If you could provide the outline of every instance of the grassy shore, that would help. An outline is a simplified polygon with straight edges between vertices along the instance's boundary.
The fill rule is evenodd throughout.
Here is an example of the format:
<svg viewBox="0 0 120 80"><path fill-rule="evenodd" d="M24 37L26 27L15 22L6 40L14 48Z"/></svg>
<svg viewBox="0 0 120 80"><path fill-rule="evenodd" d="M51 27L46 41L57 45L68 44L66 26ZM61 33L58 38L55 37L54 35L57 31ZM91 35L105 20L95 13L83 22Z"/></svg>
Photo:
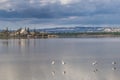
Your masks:
<svg viewBox="0 0 120 80"><path fill-rule="evenodd" d="M11 36L8 34L1 34L0 32L0 39L29 39L27 38L31 39L35 39L34 38L38 39L45 38L95 38L99 37L97 38L101 37L99 38L104 37L120 37L120 32L83 32L79 33L47 33L47 34L42 36L38 34L38 36L36 36L28 37L28 35L24 35L20 36L22 35ZM53 35L52 36L52 37L49 36Z"/></svg>
<svg viewBox="0 0 120 80"><path fill-rule="evenodd" d="M85 38L89 37L93 38L91 37L120 37L120 32L82 32L80 33L57 33L54 35L58 35L60 39L61 38L71 38L69 37L78 38L82 38L87 37Z"/></svg>

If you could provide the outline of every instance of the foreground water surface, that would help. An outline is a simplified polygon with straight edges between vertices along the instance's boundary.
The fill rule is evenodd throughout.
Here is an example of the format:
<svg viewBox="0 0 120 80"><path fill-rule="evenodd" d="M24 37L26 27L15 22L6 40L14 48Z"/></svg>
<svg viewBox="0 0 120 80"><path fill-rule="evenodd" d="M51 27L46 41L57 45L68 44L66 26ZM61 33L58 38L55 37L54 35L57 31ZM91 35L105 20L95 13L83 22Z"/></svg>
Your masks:
<svg viewBox="0 0 120 80"><path fill-rule="evenodd" d="M68 38L64 39L16 39L4 40L0 40L0 80L119 80L120 70L120 38Z"/></svg>

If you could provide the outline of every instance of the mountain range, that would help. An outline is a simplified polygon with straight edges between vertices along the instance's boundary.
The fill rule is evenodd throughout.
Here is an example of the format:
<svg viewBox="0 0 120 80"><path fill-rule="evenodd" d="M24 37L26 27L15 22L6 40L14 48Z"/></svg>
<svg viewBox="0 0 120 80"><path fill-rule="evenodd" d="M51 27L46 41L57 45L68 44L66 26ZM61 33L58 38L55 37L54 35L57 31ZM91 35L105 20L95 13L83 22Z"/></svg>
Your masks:
<svg viewBox="0 0 120 80"><path fill-rule="evenodd" d="M53 33L72 33L85 32L103 32L105 28L106 27L61 27L57 28L50 28L40 29L36 29L36 31L40 32Z"/></svg>

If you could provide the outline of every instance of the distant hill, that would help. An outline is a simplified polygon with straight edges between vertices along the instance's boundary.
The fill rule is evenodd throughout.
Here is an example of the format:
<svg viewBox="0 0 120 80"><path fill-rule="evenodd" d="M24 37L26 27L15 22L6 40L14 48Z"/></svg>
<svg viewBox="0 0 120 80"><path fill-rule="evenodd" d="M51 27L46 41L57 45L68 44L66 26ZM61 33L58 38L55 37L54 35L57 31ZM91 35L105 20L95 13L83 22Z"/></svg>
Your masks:
<svg viewBox="0 0 120 80"><path fill-rule="evenodd" d="M120 27L81 27L77 26L75 27L63 27L55 28L51 28L37 29L36 28L35 31L40 32L53 33L73 33L86 32L120 32ZM34 30L35 29L29 29L32 33ZM9 31L13 32L11 31L17 31L15 30L9 30ZM0 30L1 33L3 30Z"/></svg>
<svg viewBox="0 0 120 80"><path fill-rule="evenodd" d="M36 29L36 31L41 32L54 33L71 33L84 32L100 32L104 31L105 28L103 27L61 27L59 28L52 28L40 29Z"/></svg>

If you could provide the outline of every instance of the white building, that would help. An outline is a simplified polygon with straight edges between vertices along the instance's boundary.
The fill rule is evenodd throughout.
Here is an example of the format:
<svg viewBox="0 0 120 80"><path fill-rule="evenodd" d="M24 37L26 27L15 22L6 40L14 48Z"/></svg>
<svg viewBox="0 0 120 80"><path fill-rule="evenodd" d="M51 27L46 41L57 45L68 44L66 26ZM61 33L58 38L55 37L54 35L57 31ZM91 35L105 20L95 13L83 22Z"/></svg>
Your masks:
<svg viewBox="0 0 120 80"><path fill-rule="evenodd" d="M20 34L27 35L28 33L26 29L21 29Z"/></svg>

